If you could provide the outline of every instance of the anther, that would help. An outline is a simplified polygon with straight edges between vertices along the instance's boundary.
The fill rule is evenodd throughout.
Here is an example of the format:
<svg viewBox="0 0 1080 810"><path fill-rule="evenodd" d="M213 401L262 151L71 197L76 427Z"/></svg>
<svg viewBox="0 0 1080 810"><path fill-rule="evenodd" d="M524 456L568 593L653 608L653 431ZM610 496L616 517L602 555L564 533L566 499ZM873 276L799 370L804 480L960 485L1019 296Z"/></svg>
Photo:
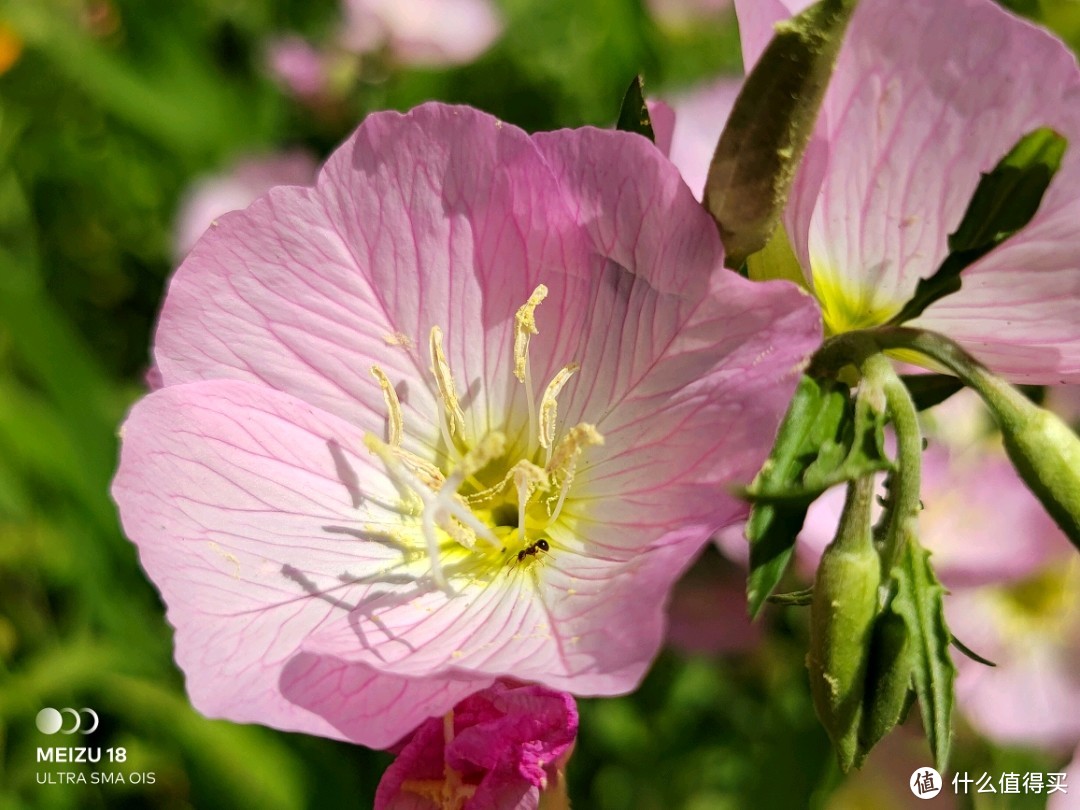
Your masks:
<svg viewBox="0 0 1080 810"><path fill-rule="evenodd" d="M549 451L549 457L554 440L557 423L557 397L572 375L578 371L580 367L578 363L572 363L561 369L549 383L541 401L539 417L539 441L542 447Z"/></svg>
<svg viewBox="0 0 1080 810"><path fill-rule="evenodd" d="M443 350L443 337L442 330L437 326L433 326L430 335L430 351L432 362L432 371L436 381L440 398L445 414L450 436L464 434L464 414L460 405L451 371ZM452 443L449 449L454 449Z"/></svg>
<svg viewBox="0 0 1080 810"><path fill-rule="evenodd" d="M388 444L392 447L397 447L401 445L403 434L403 418L400 403L397 394L388 377L379 366L375 365L369 370L380 386L388 413Z"/></svg>
<svg viewBox="0 0 1080 810"><path fill-rule="evenodd" d="M535 318L535 310L548 294L548 288L541 283L536 288L527 301L518 310L515 317L514 355L514 375L519 381L524 383L526 379L529 343L532 335L539 334Z"/></svg>

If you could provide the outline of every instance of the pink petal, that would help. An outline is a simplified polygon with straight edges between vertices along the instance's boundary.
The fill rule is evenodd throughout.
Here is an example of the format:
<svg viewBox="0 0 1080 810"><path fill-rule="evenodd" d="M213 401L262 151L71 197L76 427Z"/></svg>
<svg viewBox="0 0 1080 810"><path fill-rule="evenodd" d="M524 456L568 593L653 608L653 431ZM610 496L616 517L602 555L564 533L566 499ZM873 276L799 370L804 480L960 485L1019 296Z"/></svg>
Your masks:
<svg viewBox="0 0 1080 810"><path fill-rule="evenodd" d="M467 694L484 687L491 679L463 680L451 674L431 683L390 676L336 658L301 655L306 636L348 609L365 588L359 577L394 566L400 555L389 539L381 541L364 526L394 519L383 503L395 503L398 497L362 445L360 432L353 426L283 394L241 382L221 381L166 387L137 404L125 424L121 464L113 489L127 535L139 546L141 564L162 592L176 636L176 658L186 675L191 702L207 715L348 739L375 746L388 746L429 715L442 713Z"/></svg>
<svg viewBox="0 0 1080 810"><path fill-rule="evenodd" d="M310 415L351 439L340 446L354 453L363 431L384 431L383 395L365 369L377 362L399 386L409 440L430 459L439 432L425 337L434 324L444 328L448 361L466 396L467 433L476 437L497 426L516 438L528 419L521 387L512 377L513 314L541 281L549 287L530 354L535 395L562 366L577 361L582 369L560 397L560 426L594 422L607 439L604 447L590 448L579 468L564 520L539 568L509 564L455 598L434 587L421 563L402 564L390 549L370 560L330 557L336 575L274 551L313 597L335 590L333 616L325 608L296 635L299 650L403 678L492 677L506 675L592 695L624 692L636 685L661 641L666 590L709 535L746 511L742 503L717 491L748 481L762 461L800 366L821 337L817 309L807 296L788 283L754 284L724 270L717 231L669 162L641 136L595 130L568 131L533 137L474 111L428 104L408 115L374 114L328 162L314 189L281 189L228 217L198 245L173 282L158 334L158 360L166 385L224 377L255 381L302 398ZM295 438L311 463L330 464L320 429ZM355 465L355 479L398 502L367 458ZM363 516L347 511L354 523L317 523L304 505L303 531L326 543L324 525L364 527ZM275 449L289 459L299 451L283 445ZM341 485L332 466L325 480Z"/></svg>
<svg viewBox="0 0 1080 810"><path fill-rule="evenodd" d="M717 143L741 87L741 79L724 77L711 84L671 98L670 103L674 111L674 126L671 138L670 159L679 169L687 184L699 200L702 196L709 168Z"/></svg>
<svg viewBox="0 0 1080 810"><path fill-rule="evenodd" d="M910 297L918 280L932 274L947 253L947 235L957 227L982 172L991 169L1022 135L1040 126L1052 126L1074 141L1080 134L1080 76L1074 58L1059 41L986 0L917 0L899 5L881 0L866 0L855 13L826 98L819 123L790 202L787 223L798 256L812 268L816 289L823 290L824 279L843 289L857 311L888 318ZM1048 383L1080 379L1080 247L1072 226L1079 214L1080 153L1071 149L1034 222L1015 239L965 271L963 290L931 307L916 323L949 334L998 371L1017 381Z"/></svg>
<svg viewBox="0 0 1080 810"><path fill-rule="evenodd" d="M578 272L585 255L580 236L555 182L525 133L476 111L429 103L406 116L393 113L373 114L328 161L313 190L275 190L243 212L223 217L176 273L161 315L155 353L166 385L224 376L262 382L370 429L381 431L385 417L382 393L367 369L377 363L399 389L409 434L436 443L436 411L427 338L433 325L444 329L448 362L462 387L482 386L482 396L465 411L472 432L481 434L512 410L520 388L512 378L513 315L545 275ZM571 360L552 358L544 373ZM541 372L538 390L549 379Z"/></svg>

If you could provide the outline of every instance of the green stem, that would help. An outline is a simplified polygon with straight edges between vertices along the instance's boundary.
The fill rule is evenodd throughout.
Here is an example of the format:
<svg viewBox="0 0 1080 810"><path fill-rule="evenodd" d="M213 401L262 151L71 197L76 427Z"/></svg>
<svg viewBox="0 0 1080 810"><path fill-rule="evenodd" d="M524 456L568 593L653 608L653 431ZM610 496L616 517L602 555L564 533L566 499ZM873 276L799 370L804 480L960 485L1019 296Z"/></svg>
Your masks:
<svg viewBox="0 0 1080 810"><path fill-rule="evenodd" d="M1006 451L1021 477L1075 546L1080 550L1080 437L1056 415L1034 404L1007 382L995 376L959 346L944 336L921 330L900 327L877 330L873 338L884 348L903 348L915 350L939 362L980 395L1000 426Z"/></svg>
<svg viewBox="0 0 1080 810"><path fill-rule="evenodd" d="M923 439L914 403L906 387L895 371L890 360L884 354L874 353L864 357L861 366L864 382L871 391L880 391L884 397L897 435L896 471L892 475L888 509L883 530L883 546L881 550L883 573L887 574L898 561L907 543L908 538L916 535L918 515L920 511L921 463Z"/></svg>

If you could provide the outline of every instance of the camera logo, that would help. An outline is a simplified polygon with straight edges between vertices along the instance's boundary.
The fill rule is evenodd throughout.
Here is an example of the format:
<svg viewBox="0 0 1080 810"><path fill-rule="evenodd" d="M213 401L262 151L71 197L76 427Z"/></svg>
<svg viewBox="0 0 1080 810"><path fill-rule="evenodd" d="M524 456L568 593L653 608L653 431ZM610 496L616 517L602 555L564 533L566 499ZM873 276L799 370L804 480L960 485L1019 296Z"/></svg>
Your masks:
<svg viewBox="0 0 1080 810"><path fill-rule="evenodd" d="M72 708L65 708L58 710L54 708L44 708L36 715L36 726L41 733L51 735L56 733L71 734L78 732L84 735L90 734L98 728L99 722L98 716L94 710L87 708L77 710ZM68 723L69 727L65 727L65 720L69 717Z"/></svg>

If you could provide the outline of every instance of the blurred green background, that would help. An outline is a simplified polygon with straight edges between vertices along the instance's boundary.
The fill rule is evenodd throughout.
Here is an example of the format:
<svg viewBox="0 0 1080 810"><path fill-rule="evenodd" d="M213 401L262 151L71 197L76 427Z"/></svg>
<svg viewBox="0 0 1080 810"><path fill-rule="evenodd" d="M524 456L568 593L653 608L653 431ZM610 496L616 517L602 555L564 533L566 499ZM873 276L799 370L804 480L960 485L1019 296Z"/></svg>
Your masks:
<svg viewBox="0 0 1080 810"><path fill-rule="evenodd" d="M17 0L0 3L0 808L133 807L368 808L388 755L331 741L202 719L187 704L160 604L120 531L107 490L115 464L117 424L143 390L151 328L173 261L174 225L182 195L196 178L224 170L236 159L301 145L323 158L371 109L408 108L428 98L470 103L531 130L588 124L611 125L630 77L642 71L652 94L677 91L740 65L732 15L721 13L678 23L657 19L640 0L498 0L506 30L492 48L470 65L446 69L411 69L379 54L339 59L333 92L316 103L295 98L271 78L265 64L268 42L290 32L317 44L332 38L341 11L336 0ZM810 707L802 664L806 636L798 611L772 615L767 641L750 653L730 657L664 654L639 693L619 700L582 701L582 732L569 774L576 808L789 808L814 806L886 808L888 794L907 794L902 781L880 790L840 779ZM36 712L44 706L93 706L102 716L94 745L127 747L127 773L155 773L154 784L38 785ZM995 749L962 729L957 764L975 770L1059 768L1033 753ZM1080 42L1080 5L1068 0L1026 1L1015 7ZM1042 806L1039 797L1022 797L978 806ZM914 735L915 765L927 759Z"/></svg>

